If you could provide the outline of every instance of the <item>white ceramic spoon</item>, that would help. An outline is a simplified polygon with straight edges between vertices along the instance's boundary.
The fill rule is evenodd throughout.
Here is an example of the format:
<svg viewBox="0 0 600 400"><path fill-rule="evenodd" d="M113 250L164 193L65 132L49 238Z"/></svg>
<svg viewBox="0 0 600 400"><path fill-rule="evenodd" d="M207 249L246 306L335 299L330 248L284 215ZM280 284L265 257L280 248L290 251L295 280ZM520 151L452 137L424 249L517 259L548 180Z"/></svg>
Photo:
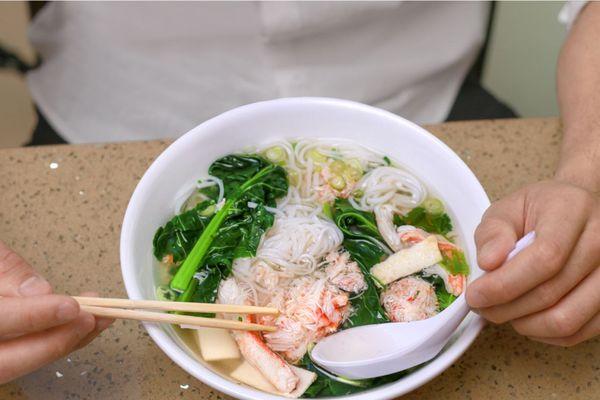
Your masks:
<svg viewBox="0 0 600 400"><path fill-rule="evenodd" d="M370 325L347 329L322 339L314 348L311 353L312 360L323 368L340 376L355 379L364 379L387 375L410 368L430 360L439 353L468 313L469 309L464 298L460 302L456 301L441 313L431 318L419 321ZM534 241L536 233L532 231L519 240L506 259L510 259Z"/></svg>

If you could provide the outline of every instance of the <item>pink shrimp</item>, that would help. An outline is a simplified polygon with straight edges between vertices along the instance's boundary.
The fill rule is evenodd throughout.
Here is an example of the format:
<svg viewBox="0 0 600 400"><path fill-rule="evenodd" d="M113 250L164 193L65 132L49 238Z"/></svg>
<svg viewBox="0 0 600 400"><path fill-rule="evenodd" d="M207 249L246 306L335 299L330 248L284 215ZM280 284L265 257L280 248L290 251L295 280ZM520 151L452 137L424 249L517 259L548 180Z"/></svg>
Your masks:
<svg viewBox="0 0 600 400"><path fill-rule="evenodd" d="M232 335L239 347L241 353L246 361L253 366L279 391L285 393L290 393L295 389L299 382L299 377L295 374L290 365L268 347L263 340L259 333L255 332L241 331L231 331ZM249 304L247 293L246 294L233 278L229 278L221 283L218 294L220 303L229 304ZM252 318L248 315L244 316L238 316L230 315L230 317L239 318L247 322L252 322Z"/></svg>
<svg viewBox="0 0 600 400"><path fill-rule="evenodd" d="M410 276L399 280L389 285L386 291L381 294L381 302L390 319L395 322L407 322L425 319L436 315L438 306L437 299L433 286L429 283L419 278Z"/></svg>

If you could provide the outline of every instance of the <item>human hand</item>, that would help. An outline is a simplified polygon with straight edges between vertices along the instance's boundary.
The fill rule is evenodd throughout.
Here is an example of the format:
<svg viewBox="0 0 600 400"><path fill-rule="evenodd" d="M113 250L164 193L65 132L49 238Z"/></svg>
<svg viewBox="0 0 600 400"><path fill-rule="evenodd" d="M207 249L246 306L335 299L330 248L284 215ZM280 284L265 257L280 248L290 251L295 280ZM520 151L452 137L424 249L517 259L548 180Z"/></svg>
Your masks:
<svg viewBox="0 0 600 400"><path fill-rule="evenodd" d="M111 319L97 318L80 310L78 303L70 297L52 294L52 289L49 283L32 269L27 262L0 241L0 384L5 383L35 370L84 346L92 340L112 323ZM87 292L88 296L95 295Z"/></svg>
<svg viewBox="0 0 600 400"><path fill-rule="evenodd" d="M517 332L537 341L564 346L571 346L600 334L600 238L600 202L593 193L575 185L554 180L549 180L527 186L493 204L486 212L475 234L478 253L478 265L488 273L468 285L466 293L467 303L489 321L496 323L510 322ZM536 231L536 239L532 244L509 261L504 260L519 238L531 231Z"/></svg>

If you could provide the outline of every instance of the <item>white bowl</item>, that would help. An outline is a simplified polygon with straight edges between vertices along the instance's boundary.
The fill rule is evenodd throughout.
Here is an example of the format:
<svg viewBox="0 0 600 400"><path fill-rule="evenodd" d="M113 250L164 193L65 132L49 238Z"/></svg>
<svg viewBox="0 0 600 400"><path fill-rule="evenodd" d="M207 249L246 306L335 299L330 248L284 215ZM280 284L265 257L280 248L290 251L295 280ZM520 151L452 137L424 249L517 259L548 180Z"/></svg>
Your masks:
<svg viewBox="0 0 600 400"><path fill-rule="evenodd" d="M489 203L488 198L476 177L455 153L442 142L422 128L394 114L359 103L329 98L287 98L256 103L240 107L224 113L199 125L174 142L153 162L136 187L125 214L121 235L121 264L123 277L129 297L133 299L155 299L152 251L152 241L155 231L172 216L176 199L192 187L197 179L205 174L211 162L220 156L277 139L304 137L348 138L396 159L442 197L452 215L455 227L462 239L472 271L472 278L481 274L476 263L473 233ZM483 320L471 312L439 356L425 366L393 383L343 398L352 399L388 399L407 393L439 375L464 353L483 327ZM216 389L238 398L255 399L276 399L280 397L241 385L219 375L190 351L169 326L147 323L145 327L154 341L171 359L190 374ZM465 304L464 295L455 300ZM467 304L453 309L465 310Z"/></svg>

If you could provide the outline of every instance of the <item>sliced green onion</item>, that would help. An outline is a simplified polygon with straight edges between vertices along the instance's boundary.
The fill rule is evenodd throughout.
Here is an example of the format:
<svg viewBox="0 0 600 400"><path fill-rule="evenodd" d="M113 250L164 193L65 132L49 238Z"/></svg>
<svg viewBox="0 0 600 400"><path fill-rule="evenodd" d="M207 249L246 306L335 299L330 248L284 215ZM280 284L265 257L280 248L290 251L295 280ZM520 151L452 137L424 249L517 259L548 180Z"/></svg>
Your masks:
<svg viewBox="0 0 600 400"><path fill-rule="evenodd" d="M288 179L289 183L293 186L297 186L299 183L300 178L298 172L294 170L288 170Z"/></svg>
<svg viewBox="0 0 600 400"><path fill-rule="evenodd" d="M307 152L307 158L311 160L315 163L318 164L323 163L327 161L327 157L315 149L312 149Z"/></svg>
<svg viewBox="0 0 600 400"><path fill-rule="evenodd" d="M342 174L346 169L346 165L343 161L339 160L335 160L329 165L329 169L332 173L337 174Z"/></svg>
<svg viewBox="0 0 600 400"><path fill-rule="evenodd" d="M440 214L444 212L444 206L442 202L438 199L436 198L429 198L424 201L423 201L422 205L425 209L428 212L432 214Z"/></svg>
<svg viewBox="0 0 600 400"><path fill-rule="evenodd" d="M364 191L361 189L356 189L352 194L353 197L357 199L359 199L363 197L364 195Z"/></svg>
<svg viewBox="0 0 600 400"><path fill-rule="evenodd" d="M346 186L346 182L345 180L342 176L338 175L333 175L329 180L328 182L331 187L338 191L343 190Z"/></svg>
<svg viewBox="0 0 600 400"><path fill-rule="evenodd" d="M284 149L278 146L275 146L268 148L265 153L266 158L270 161L274 163L279 163L284 161L285 159L286 153Z"/></svg>

